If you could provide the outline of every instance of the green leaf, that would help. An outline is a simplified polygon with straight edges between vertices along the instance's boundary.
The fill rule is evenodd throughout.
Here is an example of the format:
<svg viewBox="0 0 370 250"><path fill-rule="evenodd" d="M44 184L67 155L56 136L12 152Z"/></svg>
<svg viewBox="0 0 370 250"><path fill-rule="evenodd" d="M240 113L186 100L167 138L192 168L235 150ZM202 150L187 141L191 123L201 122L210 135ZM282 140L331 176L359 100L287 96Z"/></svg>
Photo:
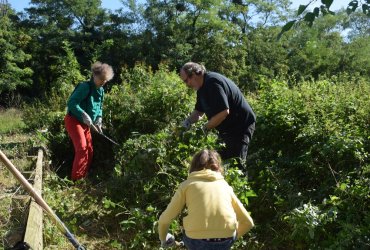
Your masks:
<svg viewBox="0 0 370 250"><path fill-rule="evenodd" d="M321 2L325 5L327 9L329 9L333 2L333 0L321 0Z"/></svg>
<svg viewBox="0 0 370 250"><path fill-rule="evenodd" d="M293 20L291 21L290 21L283 26L282 31L284 31L285 32L290 30L296 21L297 20Z"/></svg>
<svg viewBox="0 0 370 250"><path fill-rule="evenodd" d="M323 4L322 6L321 4L320 9L321 11L324 16L328 14L328 11Z"/></svg>
<svg viewBox="0 0 370 250"><path fill-rule="evenodd" d="M339 187L340 190L343 191L347 188L347 184L343 183L341 183Z"/></svg>
<svg viewBox="0 0 370 250"><path fill-rule="evenodd" d="M330 199L331 201L335 201L340 200L340 198L336 196L332 195L331 194Z"/></svg>
<svg viewBox="0 0 370 250"><path fill-rule="evenodd" d="M276 40L280 40L281 36L286 32L291 29L293 25L297 20L292 20L294 21L287 22L283 27L278 35L277 34Z"/></svg>
<svg viewBox="0 0 370 250"><path fill-rule="evenodd" d="M252 190L248 190L250 191L245 192L245 196L248 197L257 197L257 194Z"/></svg>
<svg viewBox="0 0 370 250"><path fill-rule="evenodd" d="M300 5L298 9L297 16L298 16L304 12L308 5Z"/></svg>
<svg viewBox="0 0 370 250"><path fill-rule="evenodd" d="M353 12L357 9L358 5L358 1L356 0L351 1L348 5L347 10L349 7L352 11Z"/></svg>
<svg viewBox="0 0 370 250"><path fill-rule="evenodd" d="M365 4L362 4L362 10L365 15L369 12L369 6Z"/></svg>
<svg viewBox="0 0 370 250"><path fill-rule="evenodd" d="M312 26L313 22L315 19L315 14L312 12L308 12L304 17L304 19L308 24L310 27Z"/></svg>
<svg viewBox="0 0 370 250"><path fill-rule="evenodd" d="M313 11L314 14L317 18L319 15L320 11L319 7L315 7Z"/></svg>
<svg viewBox="0 0 370 250"><path fill-rule="evenodd" d="M290 21L284 25L280 33L278 34L277 39L278 41L284 33L290 30L296 21L297 20L293 20L291 21Z"/></svg>
<svg viewBox="0 0 370 250"><path fill-rule="evenodd" d="M354 10L349 7L347 7L346 12L349 16L353 11Z"/></svg>

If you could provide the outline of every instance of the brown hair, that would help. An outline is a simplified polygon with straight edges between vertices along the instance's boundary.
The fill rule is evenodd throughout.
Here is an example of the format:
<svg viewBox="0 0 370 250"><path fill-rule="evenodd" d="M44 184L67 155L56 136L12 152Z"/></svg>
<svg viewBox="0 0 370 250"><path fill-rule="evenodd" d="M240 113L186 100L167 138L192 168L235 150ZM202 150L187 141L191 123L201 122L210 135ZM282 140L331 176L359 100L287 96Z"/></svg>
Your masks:
<svg viewBox="0 0 370 250"><path fill-rule="evenodd" d="M191 164L189 171L189 173L196 171L199 171L205 169L210 169L210 170L218 172L223 173L223 169L221 163L221 158L219 154L216 151L212 150L205 149L200 151L194 155Z"/></svg>
<svg viewBox="0 0 370 250"><path fill-rule="evenodd" d="M108 81L112 79L114 75L114 73L112 68L110 65L97 61L92 65L91 70L94 76L97 76Z"/></svg>

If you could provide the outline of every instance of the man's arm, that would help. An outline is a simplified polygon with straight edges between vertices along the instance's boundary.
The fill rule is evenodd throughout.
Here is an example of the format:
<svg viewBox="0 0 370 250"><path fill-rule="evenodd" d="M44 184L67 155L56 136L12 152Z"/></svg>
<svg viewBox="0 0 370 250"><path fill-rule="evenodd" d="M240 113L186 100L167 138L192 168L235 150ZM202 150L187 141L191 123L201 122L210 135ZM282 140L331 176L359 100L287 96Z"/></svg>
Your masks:
<svg viewBox="0 0 370 250"><path fill-rule="evenodd" d="M224 121L229 114L229 109L226 109L218 113L212 117L211 118L204 126L205 128L209 130L214 128L216 127Z"/></svg>

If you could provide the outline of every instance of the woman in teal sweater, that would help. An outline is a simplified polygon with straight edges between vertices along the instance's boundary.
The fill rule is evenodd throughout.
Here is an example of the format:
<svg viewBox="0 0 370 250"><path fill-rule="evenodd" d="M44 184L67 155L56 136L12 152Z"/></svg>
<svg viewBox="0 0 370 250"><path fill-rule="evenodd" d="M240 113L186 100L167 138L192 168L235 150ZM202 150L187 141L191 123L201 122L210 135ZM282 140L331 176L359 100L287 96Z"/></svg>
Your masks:
<svg viewBox="0 0 370 250"><path fill-rule="evenodd" d="M171 221L179 215L186 205L188 214L183 219L183 223L184 231L183 240L187 248L193 250L201 250L214 249L225 250L230 248L236 239L241 237L254 226L253 221L249 214L234 193L233 190L224 179L222 175L221 159L216 151L206 150L202 150L193 157L187 180L181 183L178 189L166 209L159 218L158 225L159 236L162 247L168 247L175 242L173 236L167 233Z"/></svg>
<svg viewBox="0 0 370 250"><path fill-rule="evenodd" d="M104 96L104 91L103 87L107 82L113 78L113 70L110 65L97 62L92 65L92 77L90 81L83 82L77 85L77 86L69 98L67 106L67 114L64 118L66 129L73 143L75 154L72 169L72 173L71 177L73 181L86 177L87 173L92 161L93 153L92 137L91 136L90 128L93 124L101 133L102 119L102 107Z"/></svg>

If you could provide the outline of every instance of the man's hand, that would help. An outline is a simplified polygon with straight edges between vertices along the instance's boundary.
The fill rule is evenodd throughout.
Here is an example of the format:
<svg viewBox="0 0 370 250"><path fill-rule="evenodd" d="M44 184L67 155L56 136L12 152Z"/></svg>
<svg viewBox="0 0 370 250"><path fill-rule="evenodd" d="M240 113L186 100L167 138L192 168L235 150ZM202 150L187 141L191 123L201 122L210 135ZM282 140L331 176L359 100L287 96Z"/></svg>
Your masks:
<svg viewBox="0 0 370 250"><path fill-rule="evenodd" d="M168 233L167 234L166 239L165 241L161 241L161 247L163 248L167 248L171 247L175 245L175 239L173 235Z"/></svg>
<svg viewBox="0 0 370 250"><path fill-rule="evenodd" d="M182 127L183 127L187 130L189 130L190 129L192 124L189 119L188 117L187 119L185 119L182 123Z"/></svg>
<svg viewBox="0 0 370 250"><path fill-rule="evenodd" d="M99 133L103 133L102 128L102 117L99 116L99 118L98 116L95 122L95 125Z"/></svg>
<svg viewBox="0 0 370 250"><path fill-rule="evenodd" d="M92 120L88 114L84 111L82 113L82 118L84 123L90 127L91 127L92 123L93 124Z"/></svg>

